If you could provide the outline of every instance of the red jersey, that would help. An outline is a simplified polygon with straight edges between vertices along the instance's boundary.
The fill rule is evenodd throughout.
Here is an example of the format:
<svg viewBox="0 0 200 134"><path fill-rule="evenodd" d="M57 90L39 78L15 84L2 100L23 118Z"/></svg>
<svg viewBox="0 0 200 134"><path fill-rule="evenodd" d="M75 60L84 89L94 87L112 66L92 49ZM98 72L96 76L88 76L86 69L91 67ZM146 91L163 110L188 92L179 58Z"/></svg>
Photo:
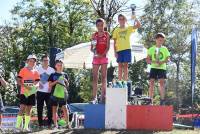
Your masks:
<svg viewBox="0 0 200 134"><path fill-rule="evenodd" d="M109 35L109 33L107 32L103 32L105 33L101 36L98 35L98 32L95 33L93 38L97 41L96 48L97 55L98 54L103 54L106 50L108 46L107 46Z"/></svg>

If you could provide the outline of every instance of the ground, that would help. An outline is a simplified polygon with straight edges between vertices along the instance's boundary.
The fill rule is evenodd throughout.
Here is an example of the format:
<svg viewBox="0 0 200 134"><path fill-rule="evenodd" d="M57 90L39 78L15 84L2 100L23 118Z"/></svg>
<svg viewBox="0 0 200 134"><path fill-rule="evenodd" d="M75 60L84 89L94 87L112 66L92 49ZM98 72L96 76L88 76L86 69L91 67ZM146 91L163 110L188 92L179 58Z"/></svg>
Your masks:
<svg viewBox="0 0 200 134"><path fill-rule="evenodd" d="M113 131L97 130L93 130L81 129L67 130L61 129L63 130L56 130L58 131L50 130L44 130L32 133L33 134L200 134L200 129L198 130L175 130L168 132L149 132L133 131L123 131L125 130L119 131Z"/></svg>

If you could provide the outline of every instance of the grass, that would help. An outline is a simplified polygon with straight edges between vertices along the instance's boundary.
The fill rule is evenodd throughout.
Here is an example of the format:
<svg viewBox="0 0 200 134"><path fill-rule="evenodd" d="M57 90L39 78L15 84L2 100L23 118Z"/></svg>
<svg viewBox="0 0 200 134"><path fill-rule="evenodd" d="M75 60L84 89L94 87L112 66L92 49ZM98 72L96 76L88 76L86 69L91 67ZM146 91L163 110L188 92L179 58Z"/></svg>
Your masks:
<svg viewBox="0 0 200 134"><path fill-rule="evenodd" d="M180 130L174 129L173 131L167 132L155 132L139 131L135 131L119 130L112 130L114 131L108 130L99 130L85 129L81 129L67 130L61 129L63 130L54 131L56 130L44 130L32 133L35 134L200 134L200 129L198 130Z"/></svg>

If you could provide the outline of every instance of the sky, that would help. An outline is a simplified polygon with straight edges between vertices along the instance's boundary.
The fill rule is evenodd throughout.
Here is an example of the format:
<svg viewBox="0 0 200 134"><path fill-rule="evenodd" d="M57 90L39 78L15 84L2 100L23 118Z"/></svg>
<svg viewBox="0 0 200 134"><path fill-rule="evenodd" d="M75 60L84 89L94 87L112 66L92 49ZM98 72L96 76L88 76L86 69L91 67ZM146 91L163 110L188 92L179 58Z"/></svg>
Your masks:
<svg viewBox="0 0 200 134"><path fill-rule="evenodd" d="M17 2L22 1L20 0L0 0L0 25L4 24L5 21L8 22L10 21L12 17L10 12L13 7ZM137 5L137 7L142 8L144 5L144 1L146 0L130 0L130 2L128 3L132 4L132 3Z"/></svg>

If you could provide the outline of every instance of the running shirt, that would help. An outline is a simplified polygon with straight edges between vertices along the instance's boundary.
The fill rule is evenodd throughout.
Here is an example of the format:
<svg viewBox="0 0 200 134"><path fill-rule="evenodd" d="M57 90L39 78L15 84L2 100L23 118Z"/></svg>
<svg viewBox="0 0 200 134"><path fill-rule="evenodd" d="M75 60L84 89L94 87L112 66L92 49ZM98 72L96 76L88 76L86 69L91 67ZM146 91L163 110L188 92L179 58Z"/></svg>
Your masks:
<svg viewBox="0 0 200 134"><path fill-rule="evenodd" d="M154 62L157 60L161 61L165 61L166 59L166 58L170 57L170 53L166 47L164 46L159 47L161 48L157 48L155 44L154 46L150 47L152 48L149 48L148 52L148 56L150 56L151 60ZM166 64L167 63L165 63L161 65L156 64L156 63L152 63L151 66L151 68L157 69L161 69L165 70L167 69Z"/></svg>
<svg viewBox="0 0 200 134"><path fill-rule="evenodd" d="M65 79L69 80L69 78L67 74L63 72L64 73L60 73L54 72L56 73L51 74L48 80L49 82L53 82L57 80L59 80L59 83L53 86L51 92L52 95L56 94L54 92L56 87L58 87L60 90L60 84L62 86L66 86L66 85L63 79L65 78ZM56 91L58 95L58 97L61 94L62 97L62 95L65 91L65 94L67 91L65 87L63 90L65 89L66 90L63 92L62 89L60 93L60 94L59 93Z"/></svg>
<svg viewBox="0 0 200 134"><path fill-rule="evenodd" d="M38 89L38 91L48 93L49 91L49 87L48 80L51 74L55 72L55 70L53 68L49 67L46 69L45 69L40 65L37 69L38 72L40 76L40 84L42 85L42 89L40 86Z"/></svg>
<svg viewBox="0 0 200 134"><path fill-rule="evenodd" d="M98 35L98 32L96 32L96 34L95 32L92 38L92 39L97 41L96 48L97 55L98 54L103 54L106 50L108 46L107 45L109 36L110 36L108 32L103 32L105 33L101 36Z"/></svg>
<svg viewBox="0 0 200 134"><path fill-rule="evenodd" d="M125 28L119 28L121 27L116 28L113 33L113 39L116 40L116 50L117 52L129 49L131 49L130 42L130 37L132 33L136 31L137 30L132 27L134 26L129 26Z"/></svg>
<svg viewBox="0 0 200 134"><path fill-rule="evenodd" d="M34 86L34 82L37 81L41 80L40 79L40 76L38 72L36 71L38 70L33 69L31 70L26 67L25 67L21 69L18 75L18 78L21 78L22 84L20 94L24 94L25 89L26 91L29 89L26 89L26 86L30 87Z"/></svg>

